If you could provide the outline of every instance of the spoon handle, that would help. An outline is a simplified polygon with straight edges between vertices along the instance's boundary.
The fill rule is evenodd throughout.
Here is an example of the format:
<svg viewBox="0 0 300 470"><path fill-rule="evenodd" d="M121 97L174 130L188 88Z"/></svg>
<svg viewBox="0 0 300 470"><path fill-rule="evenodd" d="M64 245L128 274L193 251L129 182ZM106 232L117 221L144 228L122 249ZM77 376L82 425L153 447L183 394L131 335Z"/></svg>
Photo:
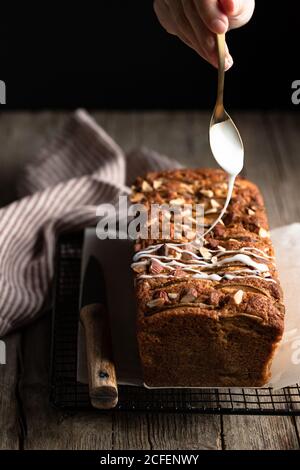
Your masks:
<svg viewBox="0 0 300 470"><path fill-rule="evenodd" d="M222 120L224 113L223 99L224 87L224 83L225 61L225 34L217 34L217 39L218 61L218 82L217 97L215 110L215 114L216 118Z"/></svg>

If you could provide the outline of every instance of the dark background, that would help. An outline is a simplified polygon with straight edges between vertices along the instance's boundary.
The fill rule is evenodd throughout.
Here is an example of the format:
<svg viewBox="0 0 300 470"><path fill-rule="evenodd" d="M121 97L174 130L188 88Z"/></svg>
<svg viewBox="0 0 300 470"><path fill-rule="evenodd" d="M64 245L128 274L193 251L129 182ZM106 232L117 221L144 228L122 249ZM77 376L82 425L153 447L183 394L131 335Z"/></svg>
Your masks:
<svg viewBox="0 0 300 470"><path fill-rule="evenodd" d="M19 3L12 2L8 11L2 14L0 20L0 79L5 80L7 89L7 109L38 109L43 108L62 109L83 106L88 108L143 109L211 108L215 97L216 71L176 38L166 33L156 19L151 0L99 0L95 2L38 3L31 9L28 4L21 9ZM291 102L291 81L300 79L299 60L300 1L290 0L274 2L258 0L254 16L249 24L242 28L229 33L227 38L235 63L226 80L226 101L233 108L295 109Z"/></svg>

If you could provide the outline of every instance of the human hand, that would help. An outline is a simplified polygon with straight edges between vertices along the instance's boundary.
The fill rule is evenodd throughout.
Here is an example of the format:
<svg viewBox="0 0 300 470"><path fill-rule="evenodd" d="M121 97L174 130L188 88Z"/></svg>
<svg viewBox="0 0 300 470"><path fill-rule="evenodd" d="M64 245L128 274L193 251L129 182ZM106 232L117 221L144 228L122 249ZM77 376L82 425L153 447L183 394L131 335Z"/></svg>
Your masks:
<svg viewBox="0 0 300 470"><path fill-rule="evenodd" d="M160 23L169 33L177 36L188 45L192 48L202 57L216 67L218 67L218 63L216 47L216 39L215 34L221 34L230 29L237 28L247 23L250 19L253 13L255 4L254 0L154 0L154 9ZM233 60L226 44L225 67L226 71L233 65Z"/></svg>

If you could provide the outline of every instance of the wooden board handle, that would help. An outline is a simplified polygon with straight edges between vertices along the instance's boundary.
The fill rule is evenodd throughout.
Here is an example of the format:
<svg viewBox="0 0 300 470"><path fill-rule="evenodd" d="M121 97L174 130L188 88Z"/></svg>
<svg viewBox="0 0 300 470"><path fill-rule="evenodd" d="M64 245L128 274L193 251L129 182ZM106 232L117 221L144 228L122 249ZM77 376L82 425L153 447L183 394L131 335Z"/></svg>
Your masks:
<svg viewBox="0 0 300 470"><path fill-rule="evenodd" d="M108 316L105 307L99 304L91 304L82 308L80 312L80 317L85 330L86 346L88 370L89 382L89 392L92 405L97 408L102 409L109 409L115 407L118 401L118 393L115 367L113 362L110 329Z"/></svg>

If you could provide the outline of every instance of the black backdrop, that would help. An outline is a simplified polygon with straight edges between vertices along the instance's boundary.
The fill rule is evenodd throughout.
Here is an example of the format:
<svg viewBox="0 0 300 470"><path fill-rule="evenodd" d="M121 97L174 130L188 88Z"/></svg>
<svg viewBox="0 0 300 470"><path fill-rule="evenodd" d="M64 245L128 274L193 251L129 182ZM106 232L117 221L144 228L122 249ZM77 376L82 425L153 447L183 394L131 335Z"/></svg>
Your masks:
<svg viewBox="0 0 300 470"><path fill-rule="evenodd" d="M216 81L216 71L176 38L167 34L160 26L153 11L152 0L99 0L95 2L88 1L51 3L39 2L34 9L27 4L21 9L17 1L10 3L9 11L1 14L0 21L0 79L5 80L7 89L7 109L25 108L73 108L80 106L91 108L141 109L148 108L211 108L214 100ZM277 1L257 0L256 11L250 23L246 27L228 33L228 40L235 63L226 80L226 100L231 108L264 108L295 109L291 102L291 81L300 79L299 60L300 2L293 0Z"/></svg>

